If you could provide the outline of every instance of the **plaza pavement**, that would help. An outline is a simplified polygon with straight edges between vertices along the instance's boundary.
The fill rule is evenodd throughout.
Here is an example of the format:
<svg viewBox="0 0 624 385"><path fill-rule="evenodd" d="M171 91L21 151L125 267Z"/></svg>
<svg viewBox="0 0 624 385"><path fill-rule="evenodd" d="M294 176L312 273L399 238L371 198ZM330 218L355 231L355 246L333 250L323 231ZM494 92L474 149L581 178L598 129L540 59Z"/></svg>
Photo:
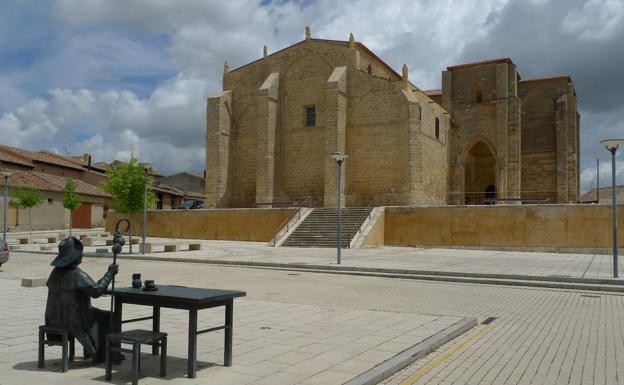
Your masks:
<svg viewBox="0 0 624 385"><path fill-rule="evenodd" d="M184 282L188 285L246 290L248 296L243 300L269 306L276 303L295 307L302 305L343 310L350 309L417 314L446 314L457 318L476 317L480 323L492 316L497 318L488 325L480 325L385 381L383 385L435 384L624 384L624 296L610 293L592 293L580 291L423 281L297 272L205 264L130 260L120 260L119 282L125 278L129 282L132 272L139 272L162 283ZM28 274L47 274L52 255L24 254L15 255L9 264L1 266L0 278L24 276ZM104 273L109 260L98 258L85 258L83 266L93 276ZM145 356L146 368L141 384L159 380L153 376L157 369L148 367L152 357ZM64 384L65 375L46 371L41 376L46 380ZM11 353L11 359L23 353L20 362L34 363L35 351ZM11 320L16 314L1 312L9 321L11 333L21 327ZM197 373L206 379L205 372L213 374L224 367L205 367ZM243 321L242 301L235 306L235 321ZM173 384L203 383L176 377L166 382ZM39 375L37 371L20 369L10 369L22 375ZM103 383L102 372L95 369L91 378ZM39 315L22 322L34 325L42 321ZM218 344L214 358L220 358L221 340L217 335ZM124 376L123 372L114 377L114 383L120 383ZM228 376L219 377L221 384L229 384ZM174 358L172 366L184 366L183 362ZM1 369L0 384L7 370ZM70 372L67 376L78 375L80 371ZM204 363L210 352L200 358ZM33 289L19 289L33 294ZM38 383L31 376L28 382ZM243 327L238 325L234 335ZM74 380L65 383L84 383Z"/></svg>
<svg viewBox="0 0 624 385"><path fill-rule="evenodd" d="M446 314L457 317L476 317L481 322L489 317L497 317L490 325L480 325L385 381L383 385L432 384L624 384L624 299L621 295L575 291L418 281L268 270L210 264L163 262L156 260L162 257L184 260L309 264L335 266L335 249L273 248L264 243L213 241L203 241L203 250L152 254L154 261L121 260L122 266L136 266L135 271L153 270L154 277L161 277L165 266L176 266L163 276L178 279L183 272L193 275L192 283L206 286L245 289L253 300L422 314ZM550 253L530 253L502 251L382 247L384 248L343 250L343 266L466 272L500 274L508 273L561 278L611 278L611 255L599 255ZM51 260L51 255L19 253L0 274L4 278L47 275L49 267L40 260ZM108 259L86 258L85 265L104 269Z"/></svg>
<svg viewBox="0 0 624 385"><path fill-rule="evenodd" d="M514 275L553 278L608 279L612 278L612 255L483 250L432 248L394 247L379 247L377 248L347 249L342 250L342 266L349 268L386 269L432 272L448 272L468 275L475 274L498 276L507 276ZM336 250L331 248L311 248L273 247L263 242L217 241L210 240L192 240L202 243L202 250L195 251L159 252L147 254L148 257L193 260L217 263L221 261L231 263L279 264L299 265L336 266ZM172 241L185 243L191 240L157 238L150 237L147 242L157 242ZM25 245L22 250L38 251L40 245ZM106 246L85 247L85 252L92 252L107 247ZM620 259L620 270L624 269L624 260ZM128 246L124 246L124 252L128 252ZM138 248L135 244L134 249L136 255Z"/></svg>
<svg viewBox="0 0 624 385"><path fill-rule="evenodd" d="M373 368L382 362L446 329L452 329L463 320L458 317L345 308L241 299L235 299L233 364L231 368L223 367L223 332L198 336L198 376L196 380L185 379L187 347L188 312L162 308L161 329L169 334L168 355L168 376L163 379L158 377L158 358L142 353L142 384L196 383L221 385L230 384L278 385L283 384L342 384ZM11 259L10 275L0 274L0 297L1 311L0 316L0 384L78 384L103 382L104 366L91 367L87 361L72 363L68 373L59 373L60 347L46 348L46 368L37 370L37 328L43 321L47 291L45 287L23 288L15 277L26 274L49 272L51 256L18 254ZM200 311L199 330L223 324L223 307ZM124 305L124 319L151 316L151 309L139 306ZM114 368L113 383L126 383L130 376L130 363ZM94 300L95 307L106 308L111 304L108 296ZM142 321L125 327L151 329L151 321ZM85 270L93 270L105 261L91 261L86 259ZM167 273L161 269L157 282L166 281ZM179 279L168 283L180 284Z"/></svg>

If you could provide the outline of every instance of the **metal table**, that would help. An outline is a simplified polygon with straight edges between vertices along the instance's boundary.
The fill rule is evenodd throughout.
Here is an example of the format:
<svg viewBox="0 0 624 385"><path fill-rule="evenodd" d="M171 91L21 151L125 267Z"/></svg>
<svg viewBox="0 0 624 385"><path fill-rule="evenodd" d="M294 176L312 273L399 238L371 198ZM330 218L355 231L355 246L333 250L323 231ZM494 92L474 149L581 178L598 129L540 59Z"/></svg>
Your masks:
<svg viewBox="0 0 624 385"><path fill-rule="evenodd" d="M125 323L134 322L152 319L154 332L160 332L160 308L185 309L189 311L188 352L188 378L195 378L197 367L197 335L200 334L224 329L225 334L224 349L224 366L232 366L233 304L233 298L246 296L246 292L225 290L197 288L169 285L159 285L157 291L146 291L141 289L127 288L115 288L114 328L116 332L121 331L121 325ZM197 330L197 320L198 310L210 308L225 306L225 324L202 330ZM134 319L122 320L122 307L124 303L151 306L153 310L153 315ZM158 346L153 346L152 354L158 354Z"/></svg>

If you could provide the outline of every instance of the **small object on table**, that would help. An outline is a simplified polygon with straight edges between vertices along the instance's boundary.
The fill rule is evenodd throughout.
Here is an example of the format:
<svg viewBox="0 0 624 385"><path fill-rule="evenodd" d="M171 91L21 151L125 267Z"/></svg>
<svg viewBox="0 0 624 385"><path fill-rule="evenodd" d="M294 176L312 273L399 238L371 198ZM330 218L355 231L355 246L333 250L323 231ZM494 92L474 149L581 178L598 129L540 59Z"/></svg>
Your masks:
<svg viewBox="0 0 624 385"><path fill-rule="evenodd" d="M136 289L141 288L142 284L141 278L141 274L139 273L134 273L132 276L132 287Z"/></svg>
<svg viewBox="0 0 624 385"><path fill-rule="evenodd" d="M146 291L155 291L159 289L155 286L155 284L153 280L145 280L144 285L146 286L142 289Z"/></svg>

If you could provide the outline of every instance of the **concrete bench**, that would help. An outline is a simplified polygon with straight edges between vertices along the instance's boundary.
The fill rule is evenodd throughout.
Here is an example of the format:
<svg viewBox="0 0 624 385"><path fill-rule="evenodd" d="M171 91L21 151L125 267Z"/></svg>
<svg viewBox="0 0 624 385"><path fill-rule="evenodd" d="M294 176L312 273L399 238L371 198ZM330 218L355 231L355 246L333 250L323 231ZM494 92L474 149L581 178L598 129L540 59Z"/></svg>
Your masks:
<svg viewBox="0 0 624 385"><path fill-rule="evenodd" d="M99 238L91 237L87 237L81 240L84 246L96 246L96 244L94 243L98 242L98 243L103 239Z"/></svg>
<svg viewBox="0 0 624 385"><path fill-rule="evenodd" d="M32 287L30 288L37 287L42 287L46 285L47 279L43 277L30 277L26 278L22 278L21 281L21 286L24 287Z"/></svg>
<svg viewBox="0 0 624 385"><path fill-rule="evenodd" d="M145 253L152 253L157 252L155 248L157 246L163 246L163 252L173 252L180 251L180 245L188 244L188 251L197 250L201 250L201 242L179 242L173 241L169 242L163 241L165 242L146 242L145 247Z"/></svg>

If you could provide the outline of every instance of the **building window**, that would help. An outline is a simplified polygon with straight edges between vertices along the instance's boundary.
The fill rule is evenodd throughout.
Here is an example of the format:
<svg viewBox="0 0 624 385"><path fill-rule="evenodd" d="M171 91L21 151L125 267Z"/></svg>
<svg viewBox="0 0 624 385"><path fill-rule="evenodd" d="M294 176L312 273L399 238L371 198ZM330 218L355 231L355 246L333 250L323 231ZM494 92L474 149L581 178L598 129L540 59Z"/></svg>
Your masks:
<svg viewBox="0 0 624 385"><path fill-rule="evenodd" d="M480 82L476 84L475 99L476 103L483 103L483 88Z"/></svg>
<svg viewBox="0 0 624 385"><path fill-rule="evenodd" d="M316 126L316 110L315 106L309 106L305 108L306 112L305 121L305 126L310 127Z"/></svg>
<svg viewBox="0 0 624 385"><path fill-rule="evenodd" d="M440 123L439 118L435 118L435 135L436 139L439 139L440 137Z"/></svg>
<svg viewBox="0 0 624 385"><path fill-rule="evenodd" d="M53 204L53 199L49 198L48 197L47 202L50 206L51 205Z"/></svg>

